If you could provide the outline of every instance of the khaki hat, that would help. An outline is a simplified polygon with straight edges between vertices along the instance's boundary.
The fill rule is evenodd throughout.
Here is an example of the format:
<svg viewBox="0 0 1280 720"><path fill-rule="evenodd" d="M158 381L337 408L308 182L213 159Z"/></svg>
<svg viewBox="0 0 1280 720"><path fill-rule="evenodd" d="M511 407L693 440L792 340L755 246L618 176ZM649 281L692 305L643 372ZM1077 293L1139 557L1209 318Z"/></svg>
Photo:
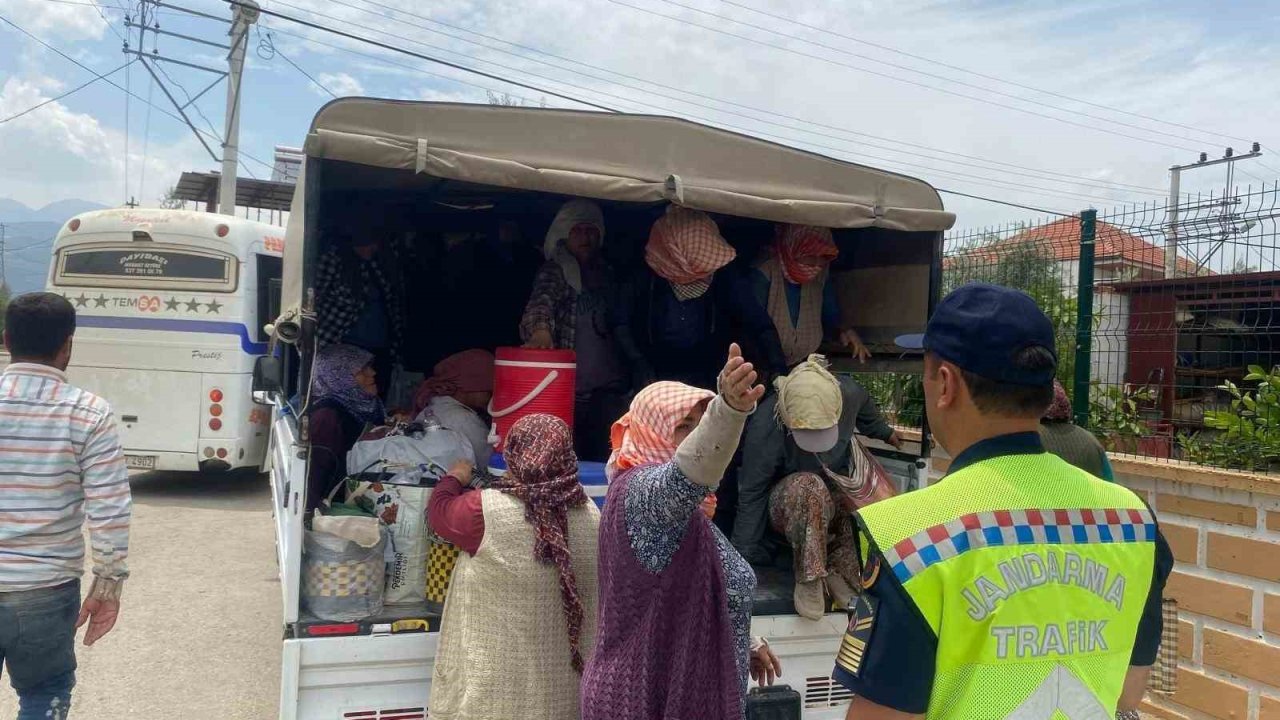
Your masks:
<svg viewBox="0 0 1280 720"><path fill-rule="evenodd" d="M803 450L817 453L826 452L834 448L838 441L838 425L843 409L843 393L838 380L827 370L828 362L823 355L813 354L784 377L779 378L774 382L779 394L777 406L779 418L792 433L796 444Z"/></svg>

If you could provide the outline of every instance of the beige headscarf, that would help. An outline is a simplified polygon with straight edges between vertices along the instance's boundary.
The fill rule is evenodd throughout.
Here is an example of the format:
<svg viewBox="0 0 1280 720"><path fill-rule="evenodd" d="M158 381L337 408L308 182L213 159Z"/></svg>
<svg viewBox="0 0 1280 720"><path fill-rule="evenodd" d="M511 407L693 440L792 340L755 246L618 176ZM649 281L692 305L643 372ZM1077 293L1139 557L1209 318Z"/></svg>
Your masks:
<svg viewBox="0 0 1280 720"><path fill-rule="evenodd" d="M603 214L599 206L591 200L575 199L567 202L560 208L546 235L543 250L546 259L553 260L560 265L567 283L576 291L582 292L582 276L578 261L563 244L573 228L581 224L592 225L598 229L603 243L605 229Z"/></svg>

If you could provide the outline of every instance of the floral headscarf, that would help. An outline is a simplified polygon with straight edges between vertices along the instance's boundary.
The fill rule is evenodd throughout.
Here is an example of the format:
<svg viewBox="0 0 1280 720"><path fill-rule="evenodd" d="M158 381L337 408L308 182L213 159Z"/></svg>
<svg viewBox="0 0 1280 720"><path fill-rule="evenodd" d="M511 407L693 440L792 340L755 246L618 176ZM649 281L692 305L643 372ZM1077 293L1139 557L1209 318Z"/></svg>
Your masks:
<svg viewBox="0 0 1280 720"><path fill-rule="evenodd" d="M380 398L361 389L356 382L355 376L374 359L370 352L351 345L337 344L324 347L316 355L313 371L314 378L312 386L311 405L327 401L339 405L357 419L369 423L382 423L386 418L386 411Z"/></svg>
<svg viewBox="0 0 1280 720"><path fill-rule="evenodd" d="M1056 378L1054 381L1054 397L1051 404L1043 416L1043 420L1049 422L1068 422L1072 421L1072 406L1064 387Z"/></svg>
<svg viewBox="0 0 1280 720"><path fill-rule="evenodd" d="M620 473L639 465L667 463L674 458L677 447L674 441L675 428L697 406L714 398L716 393L676 382L662 381L650 385L636 395L627 414L613 424L611 435L613 451L606 468L607 477L612 480Z"/></svg>
<svg viewBox="0 0 1280 720"><path fill-rule="evenodd" d="M677 297L685 301L702 296L710 286L712 275L736 258L736 252L722 237L714 221L704 212L670 204L663 217L658 219L652 227L645 251L646 262L657 275L670 282Z"/></svg>
<svg viewBox="0 0 1280 720"><path fill-rule="evenodd" d="M812 226L790 224L777 226L773 251L779 260L785 278L790 283L804 285L815 280L839 254L830 229ZM820 265L802 264L800 258L816 255L824 260Z"/></svg>
<svg viewBox="0 0 1280 720"><path fill-rule="evenodd" d="M580 646L580 634L585 611L579 596L568 540L568 509L585 505L589 500L578 479L578 461L573 449L572 432L564 421L550 415L535 413L516 422L509 432L504 450L508 471L496 489L522 501L525 506L525 518L535 529L534 557L542 564L555 566L558 570L563 609L567 622L573 668L580 674L583 668Z"/></svg>
<svg viewBox="0 0 1280 720"><path fill-rule="evenodd" d="M494 370L495 358L490 352L480 349L473 349L451 355L440 362L433 368L433 375L422 382L414 396L414 413L418 413L427 406L432 398L438 396L450 396L460 392L473 392L492 391L494 383Z"/></svg>

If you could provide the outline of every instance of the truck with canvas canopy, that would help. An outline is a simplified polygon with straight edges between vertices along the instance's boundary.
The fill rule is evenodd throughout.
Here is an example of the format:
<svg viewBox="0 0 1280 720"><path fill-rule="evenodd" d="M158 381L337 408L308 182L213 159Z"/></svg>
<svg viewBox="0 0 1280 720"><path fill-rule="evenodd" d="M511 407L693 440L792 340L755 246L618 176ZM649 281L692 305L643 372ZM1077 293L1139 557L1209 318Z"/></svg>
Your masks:
<svg viewBox="0 0 1280 720"><path fill-rule="evenodd" d="M440 619L422 606L385 607L385 615L354 623L329 623L310 615L300 602L309 443L305 407L320 336L316 304L319 259L336 243L352 242L352 232L375 232L397 247L408 281L401 360L387 391L393 403L418 376L458 349L455 334L480 332L493 345L520 344L516 331L528 290L490 281L488 268L510 254L538 247L558 209L569 199L586 198L600 206L609 226L609 262L623 271L640 267L650 226L671 204L708 212L742 259L757 257L772 237L775 223L793 223L831 228L843 258L832 269L840 310L857 328L872 357L861 365L841 347L827 348L837 371L918 372L919 358L905 357L892 338L922 329L939 294L942 232L954 222L933 188L921 181L674 118L543 109L348 98L327 104L312 122L286 234L282 310L272 329L278 356L290 359L297 372L281 374L274 359L259 367L256 396L273 408L270 461L284 617L281 718L427 718ZM849 696L829 678L846 617L835 611L815 623L794 614L790 570L760 571L751 633L767 637L785 667L781 680L802 694L806 720L842 719ZM914 453L875 449L903 491L923 482L927 441Z"/></svg>

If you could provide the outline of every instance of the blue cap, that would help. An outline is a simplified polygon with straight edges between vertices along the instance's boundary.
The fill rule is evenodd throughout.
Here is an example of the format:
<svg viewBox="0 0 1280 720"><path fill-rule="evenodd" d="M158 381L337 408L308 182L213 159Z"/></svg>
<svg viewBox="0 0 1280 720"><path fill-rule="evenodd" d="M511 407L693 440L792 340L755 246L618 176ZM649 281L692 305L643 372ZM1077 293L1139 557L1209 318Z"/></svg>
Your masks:
<svg viewBox="0 0 1280 720"><path fill-rule="evenodd" d="M1055 335L1049 319L1030 296L1020 291L987 283L971 283L958 288L945 297L935 309L924 334L898 336L895 343L904 348L929 351L965 370L990 380L1025 386L1050 386L1055 376L1055 368L1028 370L1014 367L1013 359L1020 352L1032 346L1044 347L1057 359Z"/></svg>

